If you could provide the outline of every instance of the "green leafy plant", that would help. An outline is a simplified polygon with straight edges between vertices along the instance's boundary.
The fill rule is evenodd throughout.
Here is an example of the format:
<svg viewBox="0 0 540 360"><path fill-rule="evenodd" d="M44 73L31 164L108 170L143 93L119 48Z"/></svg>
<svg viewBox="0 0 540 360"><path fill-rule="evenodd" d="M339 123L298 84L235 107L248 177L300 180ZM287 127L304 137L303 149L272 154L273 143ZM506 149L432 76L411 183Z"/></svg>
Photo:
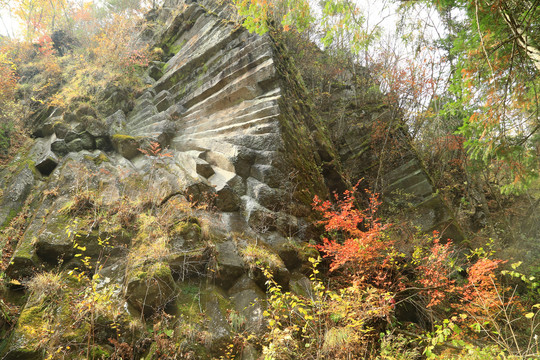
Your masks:
<svg viewBox="0 0 540 360"><path fill-rule="evenodd" d="M309 258L312 265L312 272L310 279L309 297L304 297L289 291L283 291L280 285L276 283L271 272L263 265L259 263L261 269L267 278L268 309L263 314L267 318L269 332L263 337L263 355L268 359L284 359L308 356L316 358L324 358L328 356L333 356L337 358L347 358L351 356L366 356L369 352L368 339L375 337L375 326L390 315L391 307L389 295L372 288L364 289L354 285L338 290L327 289L318 276L319 272L317 268L321 259Z"/></svg>

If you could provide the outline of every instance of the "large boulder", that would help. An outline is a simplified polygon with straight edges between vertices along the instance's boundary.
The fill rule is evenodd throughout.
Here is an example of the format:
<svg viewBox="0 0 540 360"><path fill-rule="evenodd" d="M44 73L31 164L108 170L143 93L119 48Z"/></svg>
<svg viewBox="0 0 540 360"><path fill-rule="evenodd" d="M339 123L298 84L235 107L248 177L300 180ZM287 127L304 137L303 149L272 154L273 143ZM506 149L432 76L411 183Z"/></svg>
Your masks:
<svg viewBox="0 0 540 360"><path fill-rule="evenodd" d="M172 274L171 270L168 264L163 262L158 262L150 264L144 264L131 271L127 284L126 296L129 303L140 311L150 314L164 308L169 303L174 299L176 286Z"/></svg>
<svg viewBox="0 0 540 360"><path fill-rule="evenodd" d="M34 174L31 168L31 164L28 163L21 166L21 167L11 178L7 186L6 190L4 190L0 205L0 227L4 226L10 220L16 215L23 205L26 199L30 193L35 183L35 179Z"/></svg>
<svg viewBox="0 0 540 360"><path fill-rule="evenodd" d="M227 290L229 288L234 284L235 280L241 276L244 272L246 267L243 258L239 255L237 247L234 241L230 240L223 242L216 245L216 260L217 270L216 277L217 283Z"/></svg>
<svg viewBox="0 0 540 360"><path fill-rule="evenodd" d="M263 313L266 308L266 295L256 283L246 275L243 275L229 290L230 297L236 311L239 315L243 324L244 329L250 333L262 334L266 330L267 324L263 315Z"/></svg>
<svg viewBox="0 0 540 360"><path fill-rule="evenodd" d="M132 136L119 134L112 135L112 143L115 150L124 157L129 160L133 159L133 158L142 153L138 150L141 146L141 139Z"/></svg>

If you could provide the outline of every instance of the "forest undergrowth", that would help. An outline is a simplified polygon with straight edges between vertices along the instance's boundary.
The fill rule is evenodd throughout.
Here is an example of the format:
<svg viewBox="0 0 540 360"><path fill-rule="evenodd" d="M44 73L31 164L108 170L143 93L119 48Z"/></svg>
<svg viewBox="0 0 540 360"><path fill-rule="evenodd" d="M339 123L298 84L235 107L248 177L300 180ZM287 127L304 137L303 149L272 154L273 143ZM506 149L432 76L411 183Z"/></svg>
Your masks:
<svg viewBox="0 0 540 360"><path fill-rule="evenodd" d="M323 258L310 258L312 288L308 297L284 291L274 280L271 273L263 267L268 280L268 308L265 313L269 323L269 334L264 337L264 354L269 359L311 358L318 359L333 357L339 359L361 358L388 359L416 359L421 357L443 359L518 359L537 358L539 354L538 341L540 285L536 277L520 273L520 263L509 264L509 270L501 270L506 261L498 259L491 243L477 249L466 249L442 238L438 232L431 234L417 234L406 246L396 237L391 225L377 218L376 212L380 203L376 194L370 194L370 205L361 211L356 205L355 188L333 202L314 199L313 208L320 213L326 234L321 243L316 246Z"/></svg>

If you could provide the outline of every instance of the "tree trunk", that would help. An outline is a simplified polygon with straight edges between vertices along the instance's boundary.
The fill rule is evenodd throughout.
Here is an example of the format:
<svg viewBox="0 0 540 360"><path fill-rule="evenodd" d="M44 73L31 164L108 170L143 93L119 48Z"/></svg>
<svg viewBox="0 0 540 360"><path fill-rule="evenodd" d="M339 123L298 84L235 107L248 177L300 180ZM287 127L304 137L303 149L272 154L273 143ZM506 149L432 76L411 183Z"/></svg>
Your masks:
<svg viewBox="0 0 540 360"><path fill-rule="evenodd" d="M518 23L507 6L507 3L503 1L499 10L504 20L514 36L518 45L524 50L526 54L531 60L537 69L540 71L540 49L536 47L531 44L530 37L522 27ZM530 6L535 6L534 4Z"/></svg>

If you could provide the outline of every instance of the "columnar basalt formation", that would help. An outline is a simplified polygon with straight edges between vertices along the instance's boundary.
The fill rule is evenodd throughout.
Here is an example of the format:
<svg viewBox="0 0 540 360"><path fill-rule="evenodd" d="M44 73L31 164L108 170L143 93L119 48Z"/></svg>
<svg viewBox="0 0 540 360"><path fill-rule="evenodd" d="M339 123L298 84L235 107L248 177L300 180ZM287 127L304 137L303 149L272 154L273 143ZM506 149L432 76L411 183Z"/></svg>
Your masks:
<svg viewBox="0 0 540 360"><path fill-rule="evenodd" d="M249 332L260 333L267 326L263 318L265 278L256 265L265 264L283 288L303 291L308 280L303 270L308 256L315 250L304 245L313 236L311 204L314 194L326 199L332 191L341 192L349 186L341 170L340 159L329 135L312 106L301 79L288 57L285 47L275 36L250 34L231 20L231 9L215 1L187 2L170 0L157 17L159 26L143 35L164 52L163 60L153 62L143 77L148 85L132 104L113 85L103 97L111 108L103 119L90 106L82 105L72 112L61 109L45 109L34 120L34 144L16 157L2 173L0 224L11 229L1 237L7 264L6 272L15 288L42 271L82 273L96 282L95 290L111 289L111 299L122 305L119 319L99 318L103 343L113 332L110 324L125 323L134 318L148 318L164 310L206 335L203 344L192 344L200 359L218 353L231 335L230 311L240 313ZM57 342L84 343L90 329L75 329L65 304L75 301L80 285L66 282L51 294L32 294L2 351L6 359L42 358L42 339L31 336L39 329L58 328ZM428 200L433 190L420 179L409 183L407 179L418 176L414 162L410 174L400 170L385 175L394 184L402 182ZM343 163L351 165L343 146L338 146ZM354 149L354 139L346 139Z"/></svg>
<svg viewBox="0 0 540 360"><path fill-rule="evenodd" d="M462 231L455 220L451 209L443 201L435 188L421 161L416 154L406 131L397 120L393 121L388 108L383 108L378 111L367 112L360 110L364 115L359 117L355 114L346 119L348 131L335 142L338 153L344 169L353 180L364 178L370 180L375 191L382 194L383 208L398 208L400 212L405 212L410 224L425 232L440 231L443 235L456 241L464 240ZM378 122L384 130L381 138L374 140L376 130L373 124ZM378 140L378 146L373 145Z"/></svg>
<svg viewBox="0 0 540 360"><path fill-rule="evenodd" d="M265 327L263 318L265 279L254 263L262 261L274 272L276 281L285 288L300 288L308 280L301 271L311 250L304 245L311 233L311 202L315 194L325 198L331 189L345 189L346 183L339 174L339 163L322 125L314 114L298 74L290 64L284 47L270 35L262 36L251 34L229 20L230 9L214 2L188 3L170 1L160 16L163 26L154 33L146 34L165 53L163 61L153 62L144 77L148 86L129 107L120 93L114 92L109 102L119 106L103 119L90 107L84 105L69 113L61 109L45 109L36 119L33 133L36 138L32 147L18 156L6 170L0 222L6 226L17 219L17 235L3 238L11 256L5 272L15 283L24 282L45 270L99 273L99 289L117 283L116 296L127 303L126 316L150 316L164 309L172 314L178 311L186 316L189 311L176 304L185 301L190 286L197 286L195 294L206 315L205 320L191 318L199 330L209 332L202 358L219 350L231 333L227 312L235 309L246 318L248 331L261 332ZM39 342L30 335L30 326L45 327L70 321L58 304L44 307L44 298L30 293L30 298L4 352L7 359L40 358ZM61 290L66 302L77 291L66 285ZM64 328L59 337L85 338L85 333L68 334Z"/></svg>
<svg viewBox="0 0 540 360"><path fill-rule="evenodd" d="M363 186L368 186L373 191L380 194L383 202L383 210L391 208L406 213L407 222L424 232L440 231L445 236L457 241L463 240L463 234L453 215L452 210L441 198L433 184L413 145L405 122L399 110L389 104L386 95L372 90L373 81L365 69L358 68L356 83L350 78L336 80L335 89L332 93L329 107L321 109L322 116L331 130L333 142L344 171L353 183L363 178Z"/></svg>

